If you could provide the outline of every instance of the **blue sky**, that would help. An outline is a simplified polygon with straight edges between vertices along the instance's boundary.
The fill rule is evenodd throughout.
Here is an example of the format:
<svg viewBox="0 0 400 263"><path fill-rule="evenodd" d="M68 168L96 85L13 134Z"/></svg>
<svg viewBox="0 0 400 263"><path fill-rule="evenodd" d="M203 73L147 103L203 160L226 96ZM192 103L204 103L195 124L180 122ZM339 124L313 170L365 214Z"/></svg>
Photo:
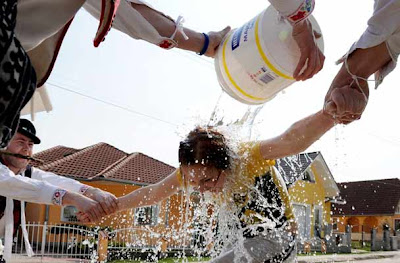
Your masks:
<svg viewBox="0 0 400 263"><path fill-rule="evenodd" d="M82 9L75 19L66 37L56 64L47 86L54 109L51 113L39 113L34 121L43 144L37 146L35 152L59 145L81 148L100 142L106 142L126 152L141 152L177 167L177 148L182 135L201 120L205 121L209 118L221 93L214 69L213 60L175 49L166 51L145 42L134 40L113 29L99 48L94 48L92 42L98 23ZM379 89L371 91L369 104L361 120L346 127L340 126L334 128L306 151L321 151L337 182L400 177L400 169L397 164L400 154L400 128L396 114L400 112L398 100L400 93L398 86L399 71L398 67L384 82ZM324 36L326 61L324 69L311 80L294 84L265 105L256 120L254 127L254 138L265 139L279 134L297 120L321 109L326 91L339 68L333 63L343 55L364 30L368 18L372 13L373 0L331 1L318 0L314 14L320 25ZM175 18L179 15L185 16L185 26L203 32L221 29L227 25L238 27L250 20L270 4L266 1L255 0L250 3L222 0L185 1L181 0L157 1L149 1L156 8Z"/></svg>

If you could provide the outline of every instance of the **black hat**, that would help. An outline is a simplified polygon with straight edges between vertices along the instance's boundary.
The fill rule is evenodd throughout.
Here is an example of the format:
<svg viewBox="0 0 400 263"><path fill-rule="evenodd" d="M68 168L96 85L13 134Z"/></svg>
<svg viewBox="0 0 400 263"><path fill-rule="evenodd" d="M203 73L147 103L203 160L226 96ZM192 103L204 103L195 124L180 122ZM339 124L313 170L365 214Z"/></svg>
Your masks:
<svg viewBox="0 0 400 263"><path fill-rule="evenodd" d="M40 144L41 140L36 136L36 130L34 126L29 120L25 119L20 119L18 128L17 132L18 132L24 135L32 140L34 144Z"/></svg>

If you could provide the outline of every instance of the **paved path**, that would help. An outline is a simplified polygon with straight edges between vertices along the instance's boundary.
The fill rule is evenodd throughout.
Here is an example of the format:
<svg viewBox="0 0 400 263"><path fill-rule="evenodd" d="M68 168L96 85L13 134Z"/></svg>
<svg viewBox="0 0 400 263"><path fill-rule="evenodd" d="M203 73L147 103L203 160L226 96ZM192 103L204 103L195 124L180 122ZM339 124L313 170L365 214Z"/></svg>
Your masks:
<svg viewBox="0 0 400 263"><path fill-rule="evenodd" d="M343 262L366 262L370 263L375 262L393 262L400 263L400 251L381 252L366 253L354 254L356 253L350 254L337 254L318 256L302 256L298 257L298 263L320 263Z"/></svg>
<svg viewBox="0 0 400 263"><path fill-rule="evenodd" d="M14 255L12 259L9 261L6 262L9 263L54 263L76 263L80 262L84 263L88 263L91 262L86 260L72 259L52 258L48 257L42 257L44 258L38 257L32 257L30 258L26 256L16 256Z"/></svg>
<svg viewBox="0 0 400 263"><path fill-rule="evenodd" d="M369 263L400 263L400 251L396 251L394 252L378 252L358 254L339 254L316 256L302 256L298 257L298 263L323 263L346 262ZM90 261L79 260L75 259L61 259L45 257L43 258L36 257L30 258L22 256L14 256L10 263L70 263L76 263L80 262L85 263L89 263Z"/></svg>

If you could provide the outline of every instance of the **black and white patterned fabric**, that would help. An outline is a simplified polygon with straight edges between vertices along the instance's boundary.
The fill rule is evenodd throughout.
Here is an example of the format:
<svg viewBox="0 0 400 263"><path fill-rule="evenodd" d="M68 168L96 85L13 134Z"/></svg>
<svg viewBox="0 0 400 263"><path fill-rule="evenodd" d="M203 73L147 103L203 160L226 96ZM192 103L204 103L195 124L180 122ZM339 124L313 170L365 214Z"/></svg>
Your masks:
<svg viewBox="0 0 400 263"><path fill-rule="evenodd" d="M0 149L6 147L14 134L18 125L19 115L21 110L33 95L36 85L36 74L34 69L27 54L16 37L14 31L16 23L17 9L17 0L8 0L0 2Z"/></svg>

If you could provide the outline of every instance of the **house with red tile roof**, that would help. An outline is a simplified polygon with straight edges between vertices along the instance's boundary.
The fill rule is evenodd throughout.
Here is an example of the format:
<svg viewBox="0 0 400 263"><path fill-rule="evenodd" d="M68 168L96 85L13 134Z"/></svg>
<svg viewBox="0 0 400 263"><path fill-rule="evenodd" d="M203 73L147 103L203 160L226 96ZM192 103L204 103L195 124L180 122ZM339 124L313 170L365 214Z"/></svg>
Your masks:
<svg viewBox="0 0 400 263"><path fill-rule="evenodd" d="M378 234L382 234L383 227L388 227L393 230L400 230L400 181L397 177L393 179L389 179L351 182L339 183L338 185L341 193L341 197L345 200L345 204L332 204L333 218L336 226L336 230L343 233L345 225L351 225L354 239L358 239L362 232L369 234L372 228L377 228Z"/></svg>
<svg viewBox="0 0 400 263"><path fill-rule="evenodd" d="M140 187L158 182L163 179L176 169L171 166L142 153L133 153L129 154L106 143L100 143L81 149L77 149L61 146L57 146L33 155L42 162L32 162L32 165L46 171L77 180L83 183L112 193L117 196L123 196ZM170 229L179 229L182 223L180 219L181 195L176 195L154 206L129 210L107 217L97 225L114 229L120 229L136 227L151 227L153 232L162 233ZM27 209L27 221L31 222L55 224L80 224L76 218L76 209L71 206L62 207L34 204L28 204Z"/></svg>

